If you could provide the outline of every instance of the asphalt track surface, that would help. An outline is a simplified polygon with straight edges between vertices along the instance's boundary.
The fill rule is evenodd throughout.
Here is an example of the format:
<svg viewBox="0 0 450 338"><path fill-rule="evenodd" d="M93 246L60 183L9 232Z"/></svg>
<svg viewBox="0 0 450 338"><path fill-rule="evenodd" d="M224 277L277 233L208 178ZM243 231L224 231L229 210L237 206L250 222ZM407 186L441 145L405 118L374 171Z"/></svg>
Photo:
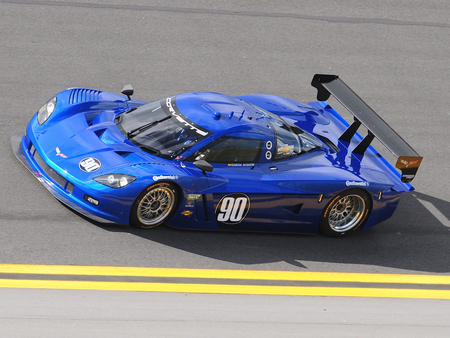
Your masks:
<svg viewBox="0 0 450 338"><path fill-rule="evenodd" d="M301 1L248 1L243 4L238 1L0 1L0 160L1 188L0 219L0 324L3 337L84 337L167 336L218 337L239 336L285 336L400 337L448 337L449 293L450 257L449 121L450 55L450 3L443 1ZM119 93L124 84L132 83L137 99L149 100L189 91L214 91L232 95L256 93L277 94L305 102L315 100L315 90L308 84L315 73L338 74L425 159L413 184L417 191L404 196L394 216L376 227L336 239L319 236L298 236L180 231L164 227L143 231L117 225L102 225L85 220L56 201L15 158L10 147L11 134L23 131L30 118L45 101L64 88L81 86ZM237 292L249 285L266 290L274 287L319 289L330 294L345 287L346 294L310 296L267 295L262 292ZM176 286L171 292L132 292L91 286L96 283ZM100 275L101 267L133 267L172 269L157 276L144 274ZM312 273L312 281L275 279L274 275L287 272ZM382 289L382 295L350 294L360 289ZM211 294L191 287L199 284L216 287ZM75 274L75 270L98 266L97 272ZM213 269L233 277L229 279L209 275ZM338 273L332 281L315 273ZM413 292L438 295L415 299ZM251 275L266 272L273 277L265 279ZM404 290L387 297L385 289ZM222 294L226 284L232 288L234 294ZM48 266L66 270L48 274ZM183 268L200 275L183 275Z"/></svg>

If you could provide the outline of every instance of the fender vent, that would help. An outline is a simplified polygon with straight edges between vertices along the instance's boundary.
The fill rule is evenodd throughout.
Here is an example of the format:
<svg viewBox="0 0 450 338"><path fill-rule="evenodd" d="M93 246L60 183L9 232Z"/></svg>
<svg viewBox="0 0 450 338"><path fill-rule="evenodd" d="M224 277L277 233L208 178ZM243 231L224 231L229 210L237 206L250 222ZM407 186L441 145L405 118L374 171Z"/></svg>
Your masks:
<svg viewBox="0 0 450 338"><path fill-rule="evenodd" d="M100 99L100 95L101 91L89 89L73 89L70 94L69 99L69 104L71 105L88 101L97 101Z"/></svg>
<svg viewBox="0 0 450 338"><path fill-rule="evenodd" d="M283 210L294 214L297 215L299 215L301 210L303 206L302 202L301 204L300 204L289 206L287 206L283 207Z"/></svg>

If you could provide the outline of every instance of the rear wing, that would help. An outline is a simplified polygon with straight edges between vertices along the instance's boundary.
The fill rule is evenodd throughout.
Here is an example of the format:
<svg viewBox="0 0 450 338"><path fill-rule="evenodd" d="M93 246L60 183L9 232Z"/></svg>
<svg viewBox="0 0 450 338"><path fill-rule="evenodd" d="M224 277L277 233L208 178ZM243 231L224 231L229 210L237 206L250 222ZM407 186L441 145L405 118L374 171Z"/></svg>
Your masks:
<svg viewBox="0 0 450 338"><path fill-rule="evenodd" d="M339 140L349 142L356 133L362 123L368 130L368 135L357 145L353 151L354 154L363 155L375 137L398 158L396 166L402 173L401 178L402 182L411 182L415 176L423 158L410 146L380 117L354 92L336 75L315 74L310 85L318 89L317 100L322 101L326 101L332 94L354 117L354 121L339 138Z"/></svg>

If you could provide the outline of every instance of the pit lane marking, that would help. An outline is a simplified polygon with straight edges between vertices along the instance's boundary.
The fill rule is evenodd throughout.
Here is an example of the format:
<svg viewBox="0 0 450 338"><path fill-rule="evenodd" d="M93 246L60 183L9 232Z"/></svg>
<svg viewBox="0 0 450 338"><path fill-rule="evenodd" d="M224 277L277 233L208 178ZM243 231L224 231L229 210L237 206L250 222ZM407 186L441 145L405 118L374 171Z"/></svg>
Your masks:
<svg viewBox="0 0 450 338"><path fill-rule="evenodd" d="M0 279L0 288L62 289L83 290L99 290L192 293L273 295L317 296L407 298L450 299L450 275L416 275L356 273L311 272L297 271L229 270L207 269L185 269L163 268L127 267L99 266L41 265L0 264L0 273L5 274L91 276L165 277L170 278L186 278L209 279L292 281L345 282L392 284L401 284L403 288L346 287L332 286L328 287L318 286L239 285L241 284L187 283L122 282L118 281L61 280L21 279L6 278ZM449 289L424 289L404 288L408 284L435 285L448 285Z"/></svg>

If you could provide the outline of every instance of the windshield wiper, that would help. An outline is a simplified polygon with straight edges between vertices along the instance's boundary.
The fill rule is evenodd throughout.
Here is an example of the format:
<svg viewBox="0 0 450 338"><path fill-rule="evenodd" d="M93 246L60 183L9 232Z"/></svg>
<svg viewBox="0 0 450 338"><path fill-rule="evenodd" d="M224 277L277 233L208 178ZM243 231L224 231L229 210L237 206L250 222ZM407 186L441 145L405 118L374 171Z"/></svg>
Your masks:
<svg viewBox="0 0 450 338"><path fill-rule="evenodd" d="M136 107L132 108L125 112L125 114L128 114L132 112L138 108L139 107Z"/></svg>
<svg viewBox="0 0 450 338"><path fill-rule="evenodd" d="M148 153L158 156L160 156L161 152L158 150L154 148L152 148L148 146L140 145L142 146L139 146L140 149Z"/></svg>
<svg viewBox="0 0 450 338"><path fill-rule="evenodd" d="M158 124L171 118L171 116L168 116L160 120L151 122L127 132L127 139L130 139L138 135L144 131Z"/></svg>
<svg viewBox="0 0 450 338"><path fill-rule="evenodd" d="M115 124L117 125L121 123L123 119L124 115L125 115L137 109L137 107L133 107L135 108L132 108L126 111L121 113L117 116L116 116L115 120Z"/></svg>

